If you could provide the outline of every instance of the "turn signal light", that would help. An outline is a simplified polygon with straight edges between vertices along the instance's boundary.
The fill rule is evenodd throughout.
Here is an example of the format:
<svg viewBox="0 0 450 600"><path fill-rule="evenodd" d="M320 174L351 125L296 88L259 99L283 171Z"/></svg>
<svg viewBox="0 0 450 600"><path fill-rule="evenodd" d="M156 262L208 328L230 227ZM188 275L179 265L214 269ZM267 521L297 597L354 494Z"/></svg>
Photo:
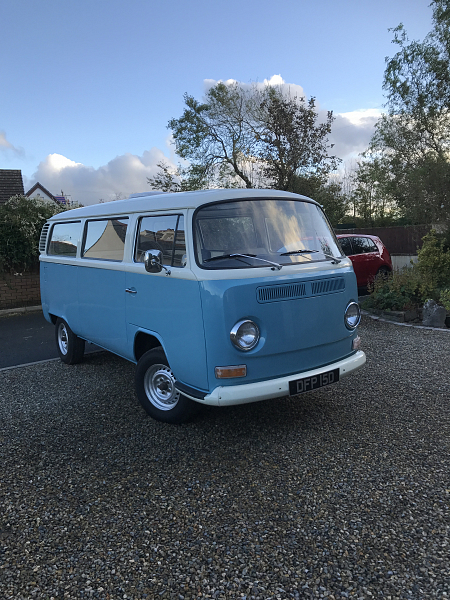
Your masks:
<svg viewBox="0 0 450 600"><path fill-rule="evenodd" d="M358 335L353 341L352 344L352 349L354 350L358 350L360 347L361 343L361 339Z"/></svg>
<svg viewBox="0 0 450 600"><path fill-rule="evenodd" d="M247 369L246 365L236 365L238 366L218 367L215 368L215 375L217 379L224 378L228 378L245 377L247 373Z"/></svg>

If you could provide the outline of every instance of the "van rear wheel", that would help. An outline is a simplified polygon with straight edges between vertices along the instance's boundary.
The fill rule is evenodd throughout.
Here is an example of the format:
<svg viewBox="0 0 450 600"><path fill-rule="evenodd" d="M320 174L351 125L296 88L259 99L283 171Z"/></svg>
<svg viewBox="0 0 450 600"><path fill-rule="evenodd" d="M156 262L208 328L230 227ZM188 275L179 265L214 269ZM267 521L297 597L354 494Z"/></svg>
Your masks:
<svg viewBox="0 0 450 600"><path fill-rule="evenodd" d="M199 405L179 392L175 386L176 380L171 370L162 347L158 347L147 352L141 357L136 367L135 378L136 393L141 404L148 414L154 419L168 423L177 424L187 421L198 411Z"/></svg>
<svg viewBox="0 0 450 600"><path fill-rule="evenodd" d="M85 341L74 334L64 319L58 318L55 325L55 334L58 353L61 360L67 364L76 364L82 361L84 355L85 345Z"/></svg>

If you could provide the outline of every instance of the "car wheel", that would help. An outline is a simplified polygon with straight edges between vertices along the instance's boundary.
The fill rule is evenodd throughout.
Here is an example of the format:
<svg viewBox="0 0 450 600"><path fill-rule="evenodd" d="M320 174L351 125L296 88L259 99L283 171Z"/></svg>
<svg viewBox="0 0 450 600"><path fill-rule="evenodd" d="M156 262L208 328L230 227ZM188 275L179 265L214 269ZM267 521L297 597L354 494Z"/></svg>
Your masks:
<svg viewBox="0 0 450 600"><path fill-rule="evenodd" d="M138 398L142 406L151 417L157 420L173 424L183 423L188 420L198 412L200 405L180 393L175 386L176 380L162 348L158 347L145 353L138 362L135 374L135 385Z"/></svg>
<svg viewBox="0 0 450 600"><path fill-rule="evenodd" d="M76 364L82 361L84 355L85 345L85 341L74 334L64 319L58 318L55 325L55 334L58 353L61 360L67 364Z"/></svg>
<svg viewBox="0 0 450 600"><path fill-rule="evenodd" d="M386 280L389 276L391 272L389 268L385 267L380 267L375 277L375 279L382 280Z"/></svg>

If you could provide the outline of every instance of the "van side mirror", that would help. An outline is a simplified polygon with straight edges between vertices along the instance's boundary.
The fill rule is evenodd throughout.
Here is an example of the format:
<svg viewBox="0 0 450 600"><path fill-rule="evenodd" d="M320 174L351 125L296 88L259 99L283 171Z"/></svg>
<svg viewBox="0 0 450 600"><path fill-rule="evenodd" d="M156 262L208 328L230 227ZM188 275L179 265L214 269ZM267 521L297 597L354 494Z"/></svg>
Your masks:
<svg viewBox="0 0 450 600"><path fill-rule="evenodd" d="M161 251L156 249L147 250L144 254L144 263L146 271L150 273L160 273L163 268L168 276L172 272L166 267L162 264L163 259L163 255Z"/></svg>

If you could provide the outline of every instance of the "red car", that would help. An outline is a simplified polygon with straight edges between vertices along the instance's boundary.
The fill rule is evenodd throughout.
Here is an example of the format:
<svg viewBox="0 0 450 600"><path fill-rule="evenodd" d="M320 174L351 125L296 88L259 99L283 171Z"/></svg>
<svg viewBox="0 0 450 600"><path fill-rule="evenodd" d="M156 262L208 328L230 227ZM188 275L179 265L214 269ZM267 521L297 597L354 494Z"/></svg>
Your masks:
<svg viewBox="0 0 450 600"><path fill-rule="evenodd" d="M338 240L345 255L349 257L352 262L357 281L357 287L365 287L370 283L378 276L387 276L392 270L392 262L389 252L377 236L358 234L342 234L337 236Z"/></svg>

